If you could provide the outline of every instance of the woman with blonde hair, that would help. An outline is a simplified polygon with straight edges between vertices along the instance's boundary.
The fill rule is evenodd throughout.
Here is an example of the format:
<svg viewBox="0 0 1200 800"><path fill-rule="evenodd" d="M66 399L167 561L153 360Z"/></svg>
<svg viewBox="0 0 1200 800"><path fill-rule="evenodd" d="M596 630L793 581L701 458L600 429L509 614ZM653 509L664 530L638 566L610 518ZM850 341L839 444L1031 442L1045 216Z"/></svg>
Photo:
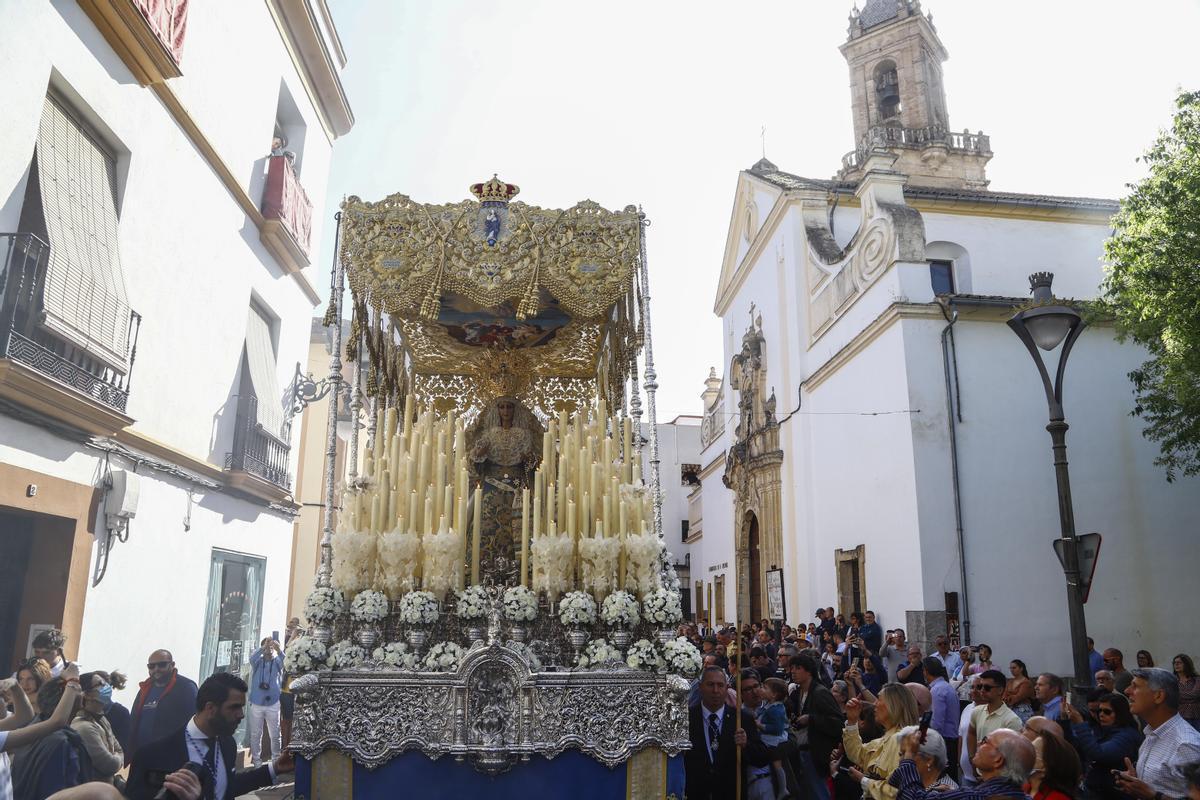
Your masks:
<svg viewBox="0 0 1200 800"><path fill-rule="evenodd" d="M888 778L900 763L900 740L897 735L901 730L918 722L918 709L912 693L900 684L888 684L881 689L874 707L876 721L884 730L884 735L864 744L859 732L858 723L864 702L855 698L846 705L847 723L843 730L843 745L846 756L858 767L849 769L849 773L862 787L864 797L870 800L896 800L897 788L887 783Z"/></svg>

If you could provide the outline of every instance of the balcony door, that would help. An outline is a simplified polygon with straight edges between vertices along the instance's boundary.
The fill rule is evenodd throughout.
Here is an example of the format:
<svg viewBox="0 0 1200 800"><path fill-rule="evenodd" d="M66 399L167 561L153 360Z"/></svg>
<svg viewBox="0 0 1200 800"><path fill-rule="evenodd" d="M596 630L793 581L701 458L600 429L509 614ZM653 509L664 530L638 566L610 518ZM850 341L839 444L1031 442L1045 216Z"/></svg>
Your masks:
<svg viewBox="0 0 1200 800"><path fill-rule="evenodd" d="M200 679L217 672L229 672L247 677L250 654L257 648L260 638L265 559L253 556L214 549L212 555L208 596L205 617L205 632L202 646Z"/></svg>

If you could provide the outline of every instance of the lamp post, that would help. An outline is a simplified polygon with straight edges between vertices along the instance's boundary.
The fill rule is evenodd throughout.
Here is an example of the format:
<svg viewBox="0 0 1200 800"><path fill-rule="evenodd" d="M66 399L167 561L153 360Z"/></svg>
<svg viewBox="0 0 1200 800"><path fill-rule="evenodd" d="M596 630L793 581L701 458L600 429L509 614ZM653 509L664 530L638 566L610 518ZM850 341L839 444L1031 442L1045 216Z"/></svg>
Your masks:
<svg viewBox="0 0 1200 800"><path fill-rule="evenodd" d="M1076 340L1086 324L1075 309L1055 302L1051 289L1053 273L1039 272L1029 276L1034 305L1015 314L1007 323L1026 346L1035 362L1043 384L1049 409L1049 422L1046 427L1051 436L1056 480L1063 551L1063 565L1067 587L1068 611L1074 668L1077 683L1087 685L1090 670L1087 651L1083 594L1066 453L1065 436L1069 426L1065 421L1062 403L1063 378L1068 357ZM1039 350L1054 351L1061 343L1062 347L1053 384Z"/></svg>

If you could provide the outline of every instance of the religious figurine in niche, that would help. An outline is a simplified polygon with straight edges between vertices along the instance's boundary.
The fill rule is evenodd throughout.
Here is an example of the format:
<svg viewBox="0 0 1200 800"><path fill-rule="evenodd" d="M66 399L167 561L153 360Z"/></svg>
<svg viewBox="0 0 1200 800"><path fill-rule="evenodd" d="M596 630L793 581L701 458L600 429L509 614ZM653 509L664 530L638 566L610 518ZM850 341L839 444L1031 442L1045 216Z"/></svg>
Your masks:
<svg viewBox="0 0 1200 800"><path fill-rule="evenodd" d="M489 208L485 218L484 223L486 239L489 246L494 246L499 239L501 226L501 217L495 208Z"/></svg>
<svg viewBox="0 0 1200 800"><path fill-rule="evenodd" d="M543 428L532 412L510 395L492 401L468 434L468 467L473 479L483 489L480 567L481 578L491 576L499 583L510 584L516 582L519 566L521 490L531 484L533 473L540 463Z"/></svg>

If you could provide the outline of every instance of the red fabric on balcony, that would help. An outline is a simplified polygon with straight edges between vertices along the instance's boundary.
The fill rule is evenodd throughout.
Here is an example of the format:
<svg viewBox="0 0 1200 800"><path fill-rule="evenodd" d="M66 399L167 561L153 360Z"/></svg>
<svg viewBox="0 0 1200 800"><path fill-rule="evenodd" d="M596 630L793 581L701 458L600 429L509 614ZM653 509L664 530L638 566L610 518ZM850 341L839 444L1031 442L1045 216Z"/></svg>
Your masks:
<svg viewBox="0 0 1200 800"><path fill-rule="evenodd" d="M183 46L186 33L186 24L188 5L188 0L132 0L160 41L170 53L176 65L180 65Z"/></svg>
<svg viewBox="0 0 1200 800"><path fill-rule="evenodd" d="M270 156L269 161L268 172L262 208L264 216L268 219L275 219L282 223L305 255L309 254L312 206L292 167L291 162L287 156Z"/></svg>

